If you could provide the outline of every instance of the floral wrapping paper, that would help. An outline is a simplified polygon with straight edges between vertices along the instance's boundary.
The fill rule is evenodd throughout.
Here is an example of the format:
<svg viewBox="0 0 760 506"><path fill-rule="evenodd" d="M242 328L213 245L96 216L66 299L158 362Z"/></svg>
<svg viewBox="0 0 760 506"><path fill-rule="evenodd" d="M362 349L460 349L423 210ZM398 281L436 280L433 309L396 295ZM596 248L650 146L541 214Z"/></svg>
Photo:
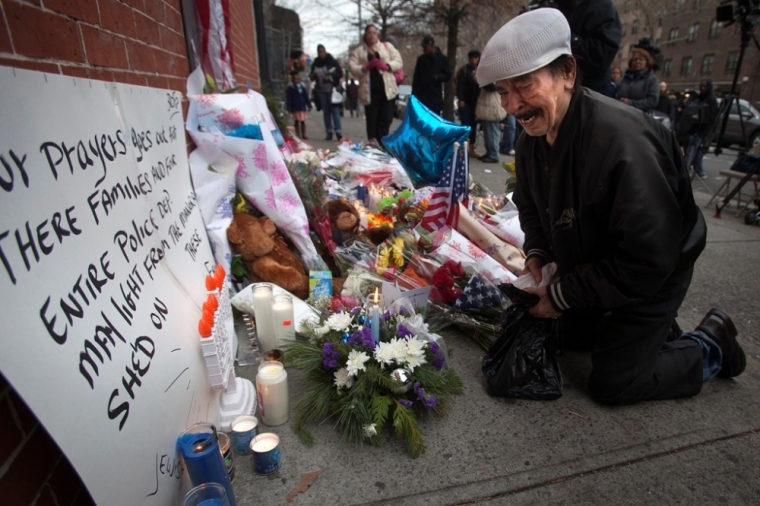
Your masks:
<svg viewBox="0 0 760 506"><path fill-rule="evenodd" d="M309 235L309 225L305 210L286 165L269 128L268 110L263 96L250 90L247 94L218 94L189 96L190 102L187 124L187 130L194 142L203 149L199 151L199 156L207 157L196 162L221 159L220 151L236 160L235 180L237 188L249 201L274 222L281 231L288 236L299 251L307 268L324 268L324 263L317 253ZM225 134L244 125L262 124L261 133L263 140L232 137ZM228 208L230 221L232 216L232 209Z"/></svg>
<svg viewBox="0 0 760 506"><path fill-rule="evenodd" d="M439 245L429 253L432 257L442 263L448 260L461 263L464 268L470 267L484 279L495 285L503 283L512 283L517 277L477 246L457 231L450 229L446 231L438 231L439 236L433 243Z"/></svg>

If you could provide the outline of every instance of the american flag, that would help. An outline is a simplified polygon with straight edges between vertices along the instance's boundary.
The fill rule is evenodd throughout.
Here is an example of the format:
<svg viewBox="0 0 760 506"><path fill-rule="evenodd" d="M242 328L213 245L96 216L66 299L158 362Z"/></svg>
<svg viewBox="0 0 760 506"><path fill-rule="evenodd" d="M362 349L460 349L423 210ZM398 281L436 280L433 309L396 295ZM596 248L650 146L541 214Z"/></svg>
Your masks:
<svg viewBox="0 0 760 506"><path fill-rule="evenodd" d="M438 184L430 198L426 212L420 224L427 232L435 232L446 224L451 228L457 228L459 216L459 200L467 206L469 161L466 142L460 150L459 144L455 142L455 148L450 161L445 167Z"/></svg>

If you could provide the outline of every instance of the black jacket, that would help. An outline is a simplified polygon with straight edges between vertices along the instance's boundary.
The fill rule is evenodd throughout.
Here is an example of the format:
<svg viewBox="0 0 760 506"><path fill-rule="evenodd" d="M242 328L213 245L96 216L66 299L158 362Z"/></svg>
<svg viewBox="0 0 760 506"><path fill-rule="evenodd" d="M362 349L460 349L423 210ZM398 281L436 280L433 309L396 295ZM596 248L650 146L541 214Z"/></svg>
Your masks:
<svg viewBox="0 0 760 506"><path fill-rule="evenodd" d="M415 68L412 87L412 94L427 107L437 114L441 114L443 108L442 83L451 80L451 73L447 57L436 47L435 52L431 55L423 54L418 57Z"/></svg>
<svg viewBox="0 0 760 506"><path fill-rule="evenodd" d="M557 310L590 307L610 309L636 303L654 296L672 275L693 265L705 245L706 227L701 213L694 201L689 177L680 148L671 132L647 114L583 88L574 95L553 146L549 149L544 137L531 137L523 132L516 148L517 186L514 195L525 237L524 249L529 258L536 255L557 263L561 281L548 287L549 299Z"/></svg>
<svg viewBox="0 0 760 506"><path fill-rule="evenodd" d="M458 69L456 76L456 96L459 101L464 101L467 106L474 107L480 94L480 88L475 77L473 75L477 68L469 63L467 63Z"/></svg>
<svg viewBox="0 0 760 506"><path fill-rule="evenodd" d="M611 65L619 49L622 36L622 29L617 11L611 0L557 0L559 9L565 16L571 29L571 49L578 62L581 73L583 86L599 92L611 79Z"/></svg>

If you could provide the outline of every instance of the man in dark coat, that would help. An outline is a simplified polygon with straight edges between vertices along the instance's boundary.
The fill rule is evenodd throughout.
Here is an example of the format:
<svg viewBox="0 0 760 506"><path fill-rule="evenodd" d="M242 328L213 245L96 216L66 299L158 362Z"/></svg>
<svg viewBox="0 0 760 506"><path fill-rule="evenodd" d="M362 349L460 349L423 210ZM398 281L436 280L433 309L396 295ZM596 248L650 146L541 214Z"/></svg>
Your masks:
<svg viewBox="0 0 760 506"><path fill-rule="evenodd" d="M480 92L480 88L475 77L480 55L479 50L471 49L468 54L468 62L457 71L456 78L456 93L458 104L459 117L462 125L470 126L469 145L470 157L479 158L475 150L477 138L477 122L475 114L475 109Z"/></svg>
<svg viewBox="0 0 760 506"><path fill-rule="evenodd" d="M477 76L480 86L495 82L507 112L514 115L525 131L518 141L516 161L517 185L514 195L525 237L526 269L540 287L526 289L539 296L539 302L529 310L537 318L560 318L566 346L591 349L592 369L589 381L589 392L602 403L625 404L646 400L676 398L698 394L704 382L717 375L728 378L743 373L747 360L736 339L737 331L731 319L720 310L711 309L693 333L676 332L675 317L691 281L694 263L706 244L706 224L695 202L681 151L672 133L652 118L624 105L602 98L577 84L577 66L570 45L571 31L563 15L554 9L536 9L512 19L491 38L483 52ZM541 268L555 261L558 276L544 281Z"/></svg>
<svg viewBox="0 0 760 506"><path fill-rule="evenodd" d="M412 94L430 110L440 115L443 108L443 100L442 83L449 81L451 76L448 59L435 45L435 41L431 35L425 35L422 40L423 54L418 57L414 73L412 87Z"/></svg>
<svg viewBox="0 0 760 506"><path fill-rule="evenodd" d="M611 0L557 0L558 9L565 15L571 29L571 48L580 70L582 86L614 98L615 88L611 81L611 65L619 49L622 36L622 28L617 11Z"/></svg>

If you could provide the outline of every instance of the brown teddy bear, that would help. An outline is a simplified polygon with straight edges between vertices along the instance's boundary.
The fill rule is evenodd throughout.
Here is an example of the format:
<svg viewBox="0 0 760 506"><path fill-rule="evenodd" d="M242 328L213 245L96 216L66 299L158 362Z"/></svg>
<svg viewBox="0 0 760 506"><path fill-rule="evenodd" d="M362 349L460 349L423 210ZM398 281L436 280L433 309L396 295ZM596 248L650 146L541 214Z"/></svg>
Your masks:
<svg viewBox="0 0 760 506"><path fill-rule="evenodd" d="M271 219L265 217L257 218L246 213L236 213L227 231L227 237L234 251L242 256L254 281L270 282L278 285L304 301L308 296L309 280L302 263L288 248L283 239L276 234L276 228Z"/></svg>
<svg viewBox="0 0 760 506"><path fill-rule="evenodd" d="M346 241L356 236L360 226L360 217L358 212L354 206L348 202L342 199L330 200L327 205L327 209L332 229L332 238L335 243L340 246L344 245Z"/></svg>

